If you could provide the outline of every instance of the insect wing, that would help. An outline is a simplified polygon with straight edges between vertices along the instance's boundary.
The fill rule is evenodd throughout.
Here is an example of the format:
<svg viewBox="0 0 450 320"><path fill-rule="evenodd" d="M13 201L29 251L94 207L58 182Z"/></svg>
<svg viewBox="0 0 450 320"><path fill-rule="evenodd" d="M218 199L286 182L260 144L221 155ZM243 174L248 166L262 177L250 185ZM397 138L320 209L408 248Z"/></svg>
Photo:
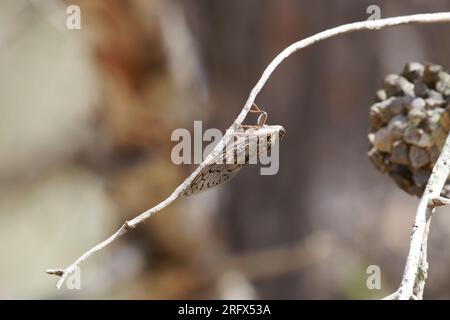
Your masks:
<svg viewBox="0 0 450 320"><path fill-rule="evenodd" d="M221 152L206 166L197 175L183 194L188 195L194 194L224 183L232 179L239 171L242 167L249 163L256 163L257 157L264 151L269 151L273 142L270 138L271 134L279 131L278 126L264 126L261 128L253 128L240 133L236 133L234 142ZM261 144L262 140L266 143Z"/></svg>
<svg viewBox="0 0 450 320"><path fill-rule="evenodd" d="M228 181L235 176L244 165L236 164L218 164L214 163L209 165L208 165L198 174L184 193L185 195L189 195L194 194L224 183Z"/></svg>
<svg viewBox="0 0 450 320"><path fill-rule="evenodd" d="M248 140L245 133L234 136L237 139L230 145L225 148L215 157L211 160L209 165L205 166L194 179L183 194L188 195L194 194L224 183L233 178L246 163L248 163Z"/></svg>

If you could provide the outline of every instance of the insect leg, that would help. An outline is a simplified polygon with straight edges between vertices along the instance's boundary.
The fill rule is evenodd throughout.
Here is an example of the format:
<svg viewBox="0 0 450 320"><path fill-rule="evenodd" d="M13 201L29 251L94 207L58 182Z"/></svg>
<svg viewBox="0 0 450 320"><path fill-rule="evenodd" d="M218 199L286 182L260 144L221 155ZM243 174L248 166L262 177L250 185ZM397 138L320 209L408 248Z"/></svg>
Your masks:
<svg viewBox="0 0 450 320"><path fill-rule="evenodd" d="M249 111L249 112L254 113L260 113L262 112L260 108L255 104L257 103L253 103Z"/></svg>

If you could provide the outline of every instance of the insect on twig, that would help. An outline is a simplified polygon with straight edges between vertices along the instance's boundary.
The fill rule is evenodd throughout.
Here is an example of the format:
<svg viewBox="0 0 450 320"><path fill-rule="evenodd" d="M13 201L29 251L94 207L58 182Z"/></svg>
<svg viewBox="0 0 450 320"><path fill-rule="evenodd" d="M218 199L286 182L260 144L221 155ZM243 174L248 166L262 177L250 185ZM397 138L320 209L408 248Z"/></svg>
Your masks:
<svg viewBox="0 0 450 320"><path fill-rule="evenodd" d="M321 41L343 34L357 31L370 30L377 30L390 27L414 23L423 23L425 24L443 22L450 22L450 12L439 12L441 13L420 14L367 21L367 20L342 25L332 28L298 41L290 45L278 54L270 63L266 68L258 81L251 91L249 96L243 108L231 125L229 130L234 130L240 126L247 115L254 101L272 74L282 62L292 54ZM116 232L106 239L82 254L70 265L63 269L48 269L47 273L56 275L61 277L57 284L57 289L61 288L69 276L87 259L95 253L103 249L137 226L145 221L171 204L187 191L193 189L192 181L198 178L200 172L212 162L207 158L199 167L176 188L166 199L138 215L130 221L126 221ZM278 133L280 138L284 135L284 129L280 126L266 126L268 129ZM414 279L414 268L408 268L405 273L407 279ZM417 266L417 259L410 265ZM264 130L264 126L256 130ZM194 192L188 191L187 195ZM412 258L418 258L415 254ZM419 236L424 236L416 233Z"/></svg>
<svg viewBox="0 0 450 320"><path fill-rule="evenodd" d="M254 102L250 112L259 114L256 125L240 125L240 129L235 132L231 144L225 147L224 150L211 160L209 164L204 167L193 180L183 194L190 195L206 190L224 183L232 179L244 165L251 163L257 163L257 158L264 152L269 152L273 144L278 143L281 138L283 138L285 131L283 127L278 125L266 125L267 117L267 112L261 110Z"/></svg>

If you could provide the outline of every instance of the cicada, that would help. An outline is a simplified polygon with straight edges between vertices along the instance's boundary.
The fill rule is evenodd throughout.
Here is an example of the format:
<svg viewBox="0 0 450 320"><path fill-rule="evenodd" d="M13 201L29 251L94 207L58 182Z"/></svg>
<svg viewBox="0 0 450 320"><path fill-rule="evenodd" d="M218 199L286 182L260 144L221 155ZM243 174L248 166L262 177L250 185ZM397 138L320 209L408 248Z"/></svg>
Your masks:
<svg viewBox="0 0 450 320"><path fill-rule="evenodd" d="M256 125L241 125L241 129L233 133L233 138L230 145L224 147L223 151L213 158L197 175L183 193L185 195L189 195L201 192L222 184L230 180L245 166L249 164L256 164L259 157L264 153L270 152L273 145L277 143L283 138L285 131L283 127L279 125L266 125L267 113L261 110L254 103L250 112L260 113Z"/></svg>

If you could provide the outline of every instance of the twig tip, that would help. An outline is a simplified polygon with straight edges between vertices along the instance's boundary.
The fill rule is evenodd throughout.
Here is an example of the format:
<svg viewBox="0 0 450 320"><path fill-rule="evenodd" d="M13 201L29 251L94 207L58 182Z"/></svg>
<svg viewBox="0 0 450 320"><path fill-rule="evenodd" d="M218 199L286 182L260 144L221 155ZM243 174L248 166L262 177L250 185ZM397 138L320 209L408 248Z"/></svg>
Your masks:
<svg viewBox="0 0 450 320"><path fill-rule="evenodd" d="M64 270L62 269L48 269L44 271L46 272L46 273L51 275L62 276L63 276L64 272Z"/></svg>

